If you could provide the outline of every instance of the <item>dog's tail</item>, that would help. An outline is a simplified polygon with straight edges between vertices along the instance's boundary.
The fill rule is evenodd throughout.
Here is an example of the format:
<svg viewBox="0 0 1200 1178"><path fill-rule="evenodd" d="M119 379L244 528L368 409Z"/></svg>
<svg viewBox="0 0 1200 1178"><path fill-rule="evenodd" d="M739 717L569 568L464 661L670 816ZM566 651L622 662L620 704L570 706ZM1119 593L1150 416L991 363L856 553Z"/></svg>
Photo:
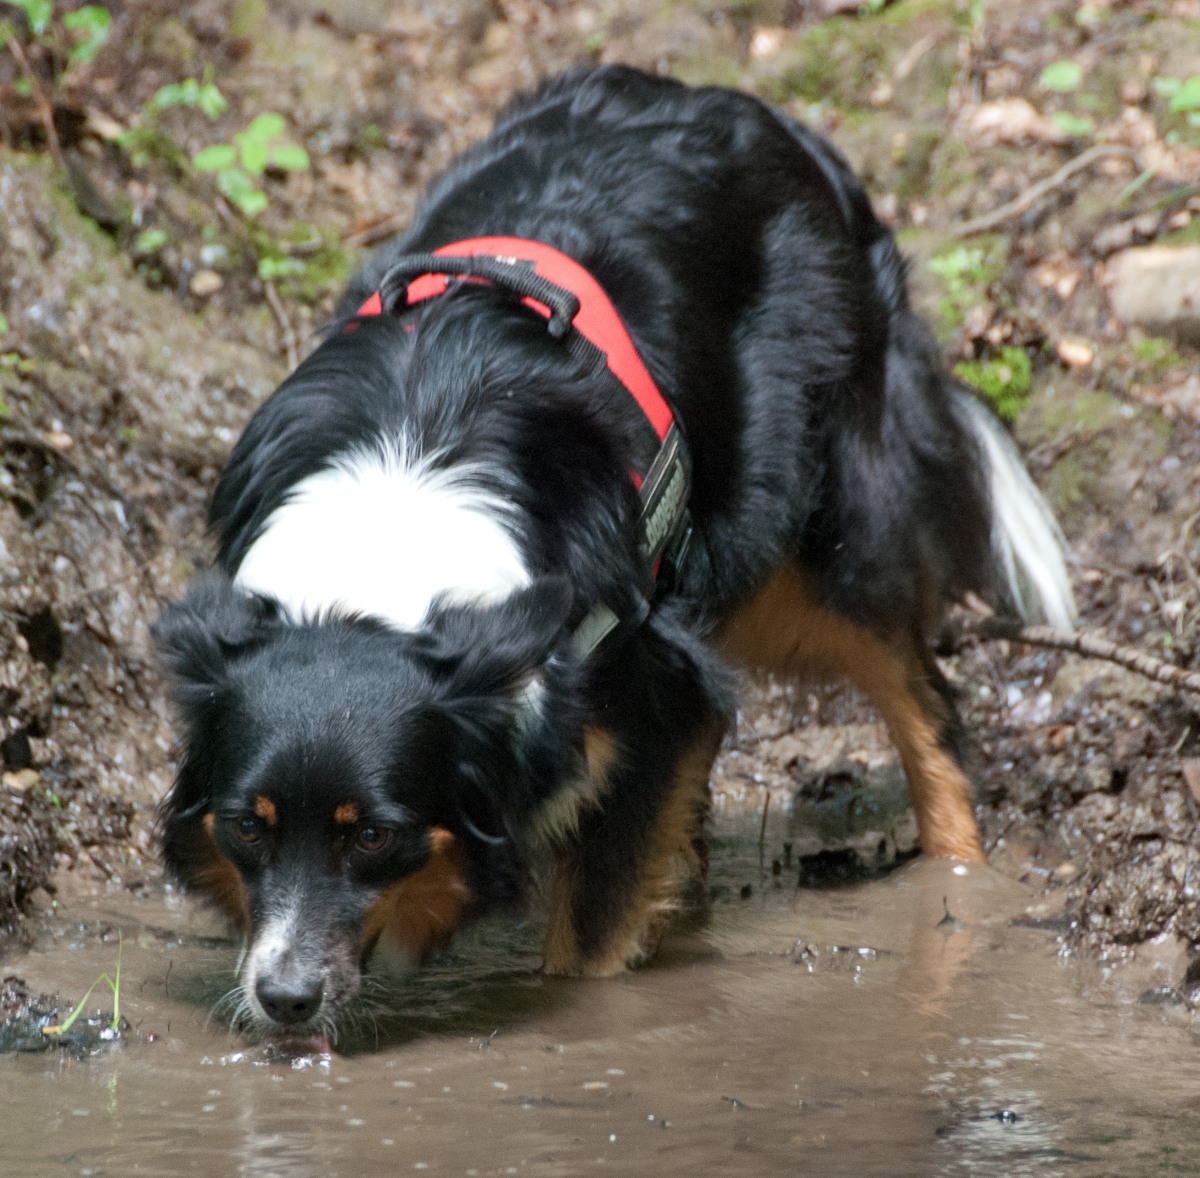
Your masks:
<svg viewBox="0 0 1200 1178"><path fill-rule="evenodd" d="M992 549L998 587L1004 604L1027 622L1048 624L1063 630L1073 630L1078 617L1067 568L1065 539L1052 511L1026 471L1019 452L1002 425L982 403L962 390L955 390L955 406L963 423L977 443L988 486L992 517Z"/></svg>

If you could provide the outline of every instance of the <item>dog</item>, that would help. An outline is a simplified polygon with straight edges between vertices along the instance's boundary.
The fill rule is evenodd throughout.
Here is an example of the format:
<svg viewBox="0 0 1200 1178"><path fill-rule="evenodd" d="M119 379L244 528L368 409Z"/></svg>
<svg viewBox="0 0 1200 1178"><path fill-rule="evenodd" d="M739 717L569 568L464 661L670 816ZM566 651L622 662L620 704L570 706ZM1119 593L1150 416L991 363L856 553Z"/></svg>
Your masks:
<svg viewBox="0 0 1200 1178"><path fill-rule="evenodd" d="M608 67L571 71L521 98L428 190L409 230L354 278L327 336L256 412L235 447L210 504L217 563L154 627L182 721L181 767L161 810L162 851L171 876L224 911L245 937L240 1013L265 1033L331 1035L379 957L423 961L471 920L541 889L549 908L543 967L550 974L607 977L649 957L687 889L702 877L709 773L733 707L733 667L841 677L859 687L882 715L901 758L926 855L982 859L951 690L928 646L947 603L970 591L1024 617L1069 627L1075 615L1060 531L999 422L943 372L932 335L908 304L904 261L842 156L824 139L748 96Z"/></svg>

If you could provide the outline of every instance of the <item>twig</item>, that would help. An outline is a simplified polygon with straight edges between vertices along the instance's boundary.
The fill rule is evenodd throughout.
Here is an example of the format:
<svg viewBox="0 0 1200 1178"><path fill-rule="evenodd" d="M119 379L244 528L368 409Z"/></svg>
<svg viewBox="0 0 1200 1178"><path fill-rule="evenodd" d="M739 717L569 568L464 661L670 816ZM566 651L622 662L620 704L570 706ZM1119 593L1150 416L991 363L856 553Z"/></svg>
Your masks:
<svg viewBox="0 0 1200 1178"><path fill-rule="evenodd" d="M48 147L57 167L62 168L64 163L61 146L53 120L53 107L43 92L36 76L33 71L21 45L11 31L5 29L4 34L5 43L30 87L30 91L38 110L46 134Z"/></svg>
<svg viewBox="0 0 1200 1178"><path fill-rule="evenodd" d="M1136 154L1131 148L1110 144L1100 144L1092 147L1069 161L1050 176L1034 185L1014 199L989 212L961 223L951 229L955 236L965 237L988 231L1009 220L1023 214L1077 174L1102 158L1121 158L1136 159Z"/></svg>
<svg viewBox="0 0 1200 1178"><path fill-rule="evenodd" d="M283 304L273 283L265 280L264 285L267 301L281 329L286 352L289 371L295 369L298 363L298 348L296 334L288 317Z"/></svg>
<svg viewBox="0 0 1200 1178"><path fill-rule="evenodd" d="M985 639L1014 641L1034 646L1071 652L1087 657L1111 662L1158 682L1177 689L1200 694L1200 673L1189 671L1149 655L1135 648L1119 645L1088 631L1069 633L1048 626L1028 625L1008 619L989 617L969 620L965 626L966 633Z"/></svg>
<svg viewBox="0 0 1200 1178"><path fill-rule="evenodd" d="M343 238L343 244L353 247L368 248L394 235L407 226L411 220L411 213L394 214L381 222L352 233L346 234Z"/></svg>

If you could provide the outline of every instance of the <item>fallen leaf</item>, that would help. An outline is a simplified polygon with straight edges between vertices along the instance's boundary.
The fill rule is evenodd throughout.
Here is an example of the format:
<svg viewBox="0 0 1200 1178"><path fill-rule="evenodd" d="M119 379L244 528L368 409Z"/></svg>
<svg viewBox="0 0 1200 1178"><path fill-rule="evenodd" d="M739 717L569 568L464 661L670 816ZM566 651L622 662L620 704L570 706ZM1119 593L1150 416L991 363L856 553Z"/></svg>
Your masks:
<svg viewBox="0 0 1200 1178"><path fill-rule="evenodd" d="M1192 796L1196 801L1200 802L1200 759L1191 758L1183 761L1181 767L1183 776Z"/></svg>
<svg viewBox="0 0 1200 1178"><path fill-rule="evenodd" d="M983 104L966 114L967 133L985 146L1000 144L1017 144L1031 141L1065 145L1070 139L1051 120L1042 114L1025 98L1013 97Z"/></svg>

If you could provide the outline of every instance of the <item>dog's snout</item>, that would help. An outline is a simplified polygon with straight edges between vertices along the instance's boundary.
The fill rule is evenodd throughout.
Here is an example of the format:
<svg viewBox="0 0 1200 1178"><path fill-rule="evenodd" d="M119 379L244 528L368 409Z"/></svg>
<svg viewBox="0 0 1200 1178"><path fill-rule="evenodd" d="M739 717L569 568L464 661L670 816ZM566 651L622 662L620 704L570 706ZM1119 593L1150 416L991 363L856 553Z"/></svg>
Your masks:
<svg viewBox="0 0 1200 1178"><path fill-rule="evenodd" d="M255 987L255 994L264 1012L273 1020L281 1025L294 1026L306 1022L316 1014L321 1005L324 989L324 980L320 976L312 975L302 977L290 976L278 977L264 976L259 979Z"/></svg>

